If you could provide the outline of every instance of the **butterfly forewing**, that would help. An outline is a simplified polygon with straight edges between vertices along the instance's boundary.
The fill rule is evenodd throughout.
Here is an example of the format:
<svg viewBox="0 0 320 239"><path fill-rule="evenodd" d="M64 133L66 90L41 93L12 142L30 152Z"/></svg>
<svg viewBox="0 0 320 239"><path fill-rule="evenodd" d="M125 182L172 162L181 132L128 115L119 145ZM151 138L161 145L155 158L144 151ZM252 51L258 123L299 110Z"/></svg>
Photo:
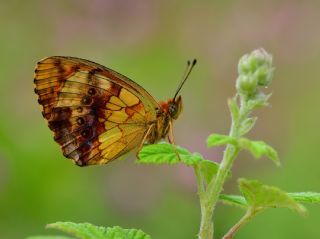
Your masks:
<svg viewBox="0 0 320 239"><path fill-rule="evenodd" d="M156 110L158 103L139 85L119 73L93 62L77 58L67 57L50 57L38 62L35 72L35 91L38 95L38 102L43 106L43 116L48 122L49 127L54 133L54 140L60 144L65 157L73 159L77 165L105 164L138 146L141 142L149 126L156 118Z"/></svg>

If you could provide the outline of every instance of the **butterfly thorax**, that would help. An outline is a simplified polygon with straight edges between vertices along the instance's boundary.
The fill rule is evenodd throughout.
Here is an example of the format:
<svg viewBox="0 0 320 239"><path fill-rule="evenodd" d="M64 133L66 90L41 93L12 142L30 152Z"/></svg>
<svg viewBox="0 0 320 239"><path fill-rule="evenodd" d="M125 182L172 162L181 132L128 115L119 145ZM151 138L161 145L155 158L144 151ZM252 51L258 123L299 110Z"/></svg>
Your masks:
<svg viewBox="0 0 320 239"><path fill-rule="evenodd" d="M168 135L170 128L170 123L172 123L172 121L177 119L181 112L182 108L182 100L180 95L177 99L169 99L168 101L162 102L159 103L160 107L157 112L157 117L156 121L153 126L152 131L149 136L148 138L148 142L150 143L154 143L164 138Z"/></svg>

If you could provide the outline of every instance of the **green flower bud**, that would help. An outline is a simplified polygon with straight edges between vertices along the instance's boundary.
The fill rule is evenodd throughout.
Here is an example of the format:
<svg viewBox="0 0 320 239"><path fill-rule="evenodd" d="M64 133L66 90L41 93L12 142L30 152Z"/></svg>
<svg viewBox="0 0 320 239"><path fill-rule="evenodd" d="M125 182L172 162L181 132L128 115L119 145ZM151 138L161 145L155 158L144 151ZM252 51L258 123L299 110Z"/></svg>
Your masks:
<svg viewBox="0 0 320 239"><path fill-rule="evenodd" d="M249 54L242 56L239 62L238 66L238 70L239 74L246 74L251 72L252 73L256 71L259 67L265 66L269 68L272 68L272 56L263 49L261 48L256 50L255 50Z"/></svg>
<svg viewBox="0 0 320 239"><path fill-rule="evenodd" d="M262 49L255 50L249 54L244 55L240 60L238 66L238 70L239 76L237 80L237 84L236 86L239 94L247 97L251 97L256 94L259 86L267 87L272 82L274 68L272 66L272 56L265 51L266 50Z"/></svg>
<svg viewBox="0 0 320 239"><path fill-rule="evenodd" d="M262 66L261 67L257 69L257 70L254 74L255 76L258 80L258 85L266 87L270 85L273 77L274 68L270 67Z"/></svg>
<svg viewBox="0 0 320 239"><path fill-rule="evenodd" d="M256 77L252 77L249 73L249 75L239 75L239 76L236 82L236 87L238 91L241 95L244 95L249 96L255 94L257 90L258 82Z"/></svg>

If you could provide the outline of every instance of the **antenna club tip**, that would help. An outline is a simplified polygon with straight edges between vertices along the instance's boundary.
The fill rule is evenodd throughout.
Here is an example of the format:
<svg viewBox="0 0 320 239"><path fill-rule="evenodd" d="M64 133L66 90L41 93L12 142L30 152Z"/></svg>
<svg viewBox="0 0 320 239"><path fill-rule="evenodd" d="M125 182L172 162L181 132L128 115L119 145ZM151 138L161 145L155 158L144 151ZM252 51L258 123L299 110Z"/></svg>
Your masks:
<svg viewBox="0 0 320 239"><path fill-rule="evenodd" d="M193 67L197 62L197 59L194 59L192 63Z"/></svg>

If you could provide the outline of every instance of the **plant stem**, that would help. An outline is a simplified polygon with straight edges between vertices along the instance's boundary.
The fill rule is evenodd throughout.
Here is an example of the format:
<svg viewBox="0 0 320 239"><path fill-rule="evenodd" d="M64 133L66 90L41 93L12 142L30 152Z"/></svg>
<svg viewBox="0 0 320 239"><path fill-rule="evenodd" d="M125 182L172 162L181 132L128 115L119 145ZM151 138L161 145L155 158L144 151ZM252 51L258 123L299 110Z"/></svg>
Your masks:
<svg viewBox="0 0 320 239"><path fill-rule="evenodd" d="M201 173L198 165L195 165L194 168L194 170L196 177L198 192L198 193L200 200L202 200L204 192L205 192L203 177Z"/></svg>
<svg viewBox="0 0 320 239"><path fill-rule="evenodd" d="M207 193L208 193L209 198L208 199L208 203L211 204L213 211L219 196L220 192L222 191L223 185L232 166L233 162L237 155L239 151L240 150L236 147L232 145L228 145L225 151L224 156L219 168L216 178L213 182L209 184Z"/></svg>
<svg viewBox="0 0 320 239"><path fill-rule="evenodd" d="M198 239L212 239L213 237L213 229L212 214L210 210L210 209L207 208L207 204L200 201L201 207L201 221L200 228L198 236Z"/></svg>
<svg viewBox="0 0 320 239"><path fill-rule="evenodd" d="M212 213L213 213L215 206L217 202L227 176L231 169L234 161L240 150L237 146L228 144L224 152L223 158L220 164L220 166L216 177L208 186L207 192L209 197L208 201L212 206ZM239 115L238 119L232 119L232 123L230 131L229 136L236 138L240 137L239 136L239 128L244 119L248 118L249 112L245 101L241 100Z"/></svg>
<svg viewBox="0 0 320 239"><path fill-rule="evenodd" d="M267 101L270 95L266 95L258 89L270 85L273 75L272 56L262 49L259 49L245 55L239 60L238 69L239 74L236 83L237 92L234 98L229 100L229 107L232 118L232 123L229 135L238 142L239 137L247 133L254 125L254 119L248 117L254 109L267 105ZM224 152L222 160L215 178L208 182L200 196L201 212L202 213L200 230L199 233L199 239L213 239L213 217L214 211L224 184L231 169L234 161L240 150L240 147L236 144L228 144ZM251 214L246 215L242 221L240 221L240 226L249 219ZM245 120L253 121L252 125L245 124ZM235 232L238 228L236 223Z"/></svg>
<svg viewBox="0 0 320 239"><path fill-rule="evenodd" d="M200 201L201 213L201 219L200 230L198 236L199 239L204 239L213 238L213 227L212 218L211 214L207 213L210 211L206 209L206 200L205 187L204 183L203 176L201 173L198 165L195 165L194 168L195 173L197 182L198 192L199 197Z"/></svg>
<svg viewBox="0 0 320 239"><path fill-rule="evenodd" d="M246 213L231 229L226 233L222 239L232 239L237 231L241 228L240 227L247 223L250 219L255 216L256 213L255 212L253 209L249 208Z"/></svg>
<svg viewBox="0 0 320 239"><path fill-rule="evenodd" d="M232 145L228 145L224 154L224 157L220 166L215 180L209 184L206 192L200 197L201 213L201 219L200 230L198 236L199 239L213 239L213 225L212 218L214 210L215 205L218 199L219 195L222 190L223 185L234 160L238 153L239 149Z"/></svg>
<svg viewBox="0 0 320 239"><path fill-rule="evenodd" d="M224 152L223 158L221 162L215 179L210 182L207 187L202 199L200 199L202 218L201 216L201 221L199 235L199 239L213 239L213 224L212 220L215 207L217 203L224 184L227 177L232 167L234 161L240 150L237 146L228 144ZM241 102L239 115L238 119L232 119L232 123L230 131L229 136L237 138L239 137L239 127L243 121L247 117L249 113L247 109L247 105Z"/></svg>

